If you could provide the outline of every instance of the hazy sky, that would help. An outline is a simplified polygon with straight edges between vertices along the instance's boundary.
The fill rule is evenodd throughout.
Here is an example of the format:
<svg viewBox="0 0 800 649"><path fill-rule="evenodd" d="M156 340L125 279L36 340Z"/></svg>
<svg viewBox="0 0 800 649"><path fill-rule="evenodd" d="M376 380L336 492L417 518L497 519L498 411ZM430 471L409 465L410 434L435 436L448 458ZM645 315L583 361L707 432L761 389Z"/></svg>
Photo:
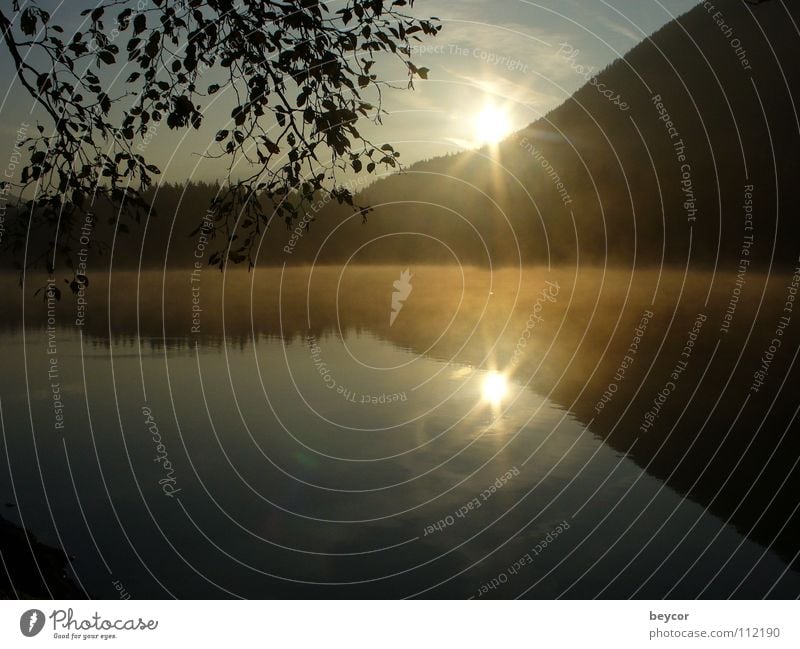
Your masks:
<svg viewBox="0 0 800 649"><path fill-rule="evenodd" d="M504 115L511 127L518 128L532 122L560 103L586 81L574 68L576 64L600 70L665 23L696 5L698 0L501 0L416 0L415 14L440 17L444 27L439 37L421 44L417 64L431 69L428 81L420 81L415 91L391 91L384 106L390 111L381 128L369 127L362 129L377 141L394 143L407 163L476 145L476 116L488 104ZM161 167L167 180L208 179L220 176L220 164L204 160L199 157L218 129L225 128L231 108L222 101L219 108L209 109L201 132L170 133L164 126L147 146L146 155ZM3 47L0 93L2 115L0 151L12 152L14 133L22 122L36 123L30 115L31 103L14 81L8 53ZM59 4L62 8L53 12L56 21L65 25L76 22L78 10L91 5L79 0L41 3L51 9ZM564 42L578 52L570 63L559 50ZM394 75L396 68L385 68L384 72ZM326 3L335 11L337 0Z"/></svg>

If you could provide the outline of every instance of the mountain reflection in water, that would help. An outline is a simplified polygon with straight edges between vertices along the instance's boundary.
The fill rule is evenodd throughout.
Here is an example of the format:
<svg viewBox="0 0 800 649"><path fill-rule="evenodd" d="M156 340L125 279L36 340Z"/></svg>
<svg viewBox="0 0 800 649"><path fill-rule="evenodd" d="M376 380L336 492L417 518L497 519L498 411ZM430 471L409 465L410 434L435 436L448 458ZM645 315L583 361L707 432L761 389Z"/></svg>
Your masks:
<svg viewBox="0 0 800 649"><path fill-rule="evenodd" d="M23 323L19 304L5 311L0 343L6 366L0 389L8 470L0 473L0 497L17 505L7 516L74 558L71 579L95 597L116 597L115 580L134 597L365 597L369 596L486 597L796 597L800 590L796 568L798 439L790 390L798 344L795 322L784 326L781 347L769 352L792 277L748 275L747 294L726 321L734 279L730 274L542 268L484 270L434 266L411 268L413 288L395 311L392 286L405 268L352 266L237 271L224 275L205 269L194 304L187 273L115 274L90 285L85 324L75 327L75 306L66 295L55 308L56 330L47 331L47 303L32 295L36 280L29 278ZM63 411L63 428L55 426L54 382ZM765 351L773 358L762 372Z"/></svg>

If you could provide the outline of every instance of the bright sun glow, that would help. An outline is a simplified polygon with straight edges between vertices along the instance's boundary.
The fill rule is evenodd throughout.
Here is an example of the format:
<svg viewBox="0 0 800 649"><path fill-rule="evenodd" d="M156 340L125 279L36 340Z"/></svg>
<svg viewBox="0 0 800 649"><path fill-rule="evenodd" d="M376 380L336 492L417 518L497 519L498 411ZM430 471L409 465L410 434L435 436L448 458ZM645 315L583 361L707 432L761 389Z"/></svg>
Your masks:
<svg viewBox="0 0 800 649"><path fill-rule="evenodd" d="M511 124L508 115L501 109L495 106L490 105L486 105L481 112L476 115L474 119L474 139L480 144L493 144L497 143L506 137L511 131Z"/></svg>
<svg viewBox="0 0 800 649"><path fill-rule="evenodd" d="M482 393L484 400L495 406L499 406L508 393L508 386L506 378L503 374L492 371L485 377L482 387Z"/></svg>

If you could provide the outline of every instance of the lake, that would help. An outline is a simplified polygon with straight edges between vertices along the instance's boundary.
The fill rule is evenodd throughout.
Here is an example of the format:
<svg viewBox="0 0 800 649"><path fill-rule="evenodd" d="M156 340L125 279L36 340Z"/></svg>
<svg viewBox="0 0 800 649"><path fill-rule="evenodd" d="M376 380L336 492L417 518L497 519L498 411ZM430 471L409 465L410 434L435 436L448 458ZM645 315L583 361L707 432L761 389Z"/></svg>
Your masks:
<svg viewBox="0 0 800 649"><path fill-rule="evenodd" d="M4 277L6 295L17 295L0 324L2 446L0 497L3 519L71 558L60 575L40 565L18 591L60 593L57 580L93 598L346 597L604 598L797 597L800 592L798 564L796 381L797 325L791 317L781 326L793 277L751 275L731 310L734 274L648 270L424 267L410 268L349 266L232 271L116 273L92 280L79 305L67 289L59 301L48 300L45 277L28 277L23 293L14 288L17 277Z"/></svg>

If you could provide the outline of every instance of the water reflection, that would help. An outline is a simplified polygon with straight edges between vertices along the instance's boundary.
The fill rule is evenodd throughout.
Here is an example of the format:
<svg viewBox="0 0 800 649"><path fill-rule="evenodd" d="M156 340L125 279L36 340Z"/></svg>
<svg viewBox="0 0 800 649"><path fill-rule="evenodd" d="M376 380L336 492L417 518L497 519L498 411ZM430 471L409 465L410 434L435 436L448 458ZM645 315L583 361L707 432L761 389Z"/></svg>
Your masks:
<svg viewBox="0 0 800 649"><path fill-rule="evenodd" d="M482 385L482 396L485 401L491 404L497 410L509 393L508 384L505 374L495 371L490 371L483 380Z"/></svg>
<svg viewBox="0 0 800 649"><path fill-rule="evenodd" d="M201 333L191 333L192 310L181 275L145 277L151 289L130 300L134 278L113 277L112 305L103 303L104 287L94 285L86 327L70 327L70 304L58 305L57 355L65 427L55 427L43 304L27 304L28 322L8 320L0 344L8 368L0 380L9 471L0 480L1 497L15 501L27 527L75 556L73 577L96 597L114 597L117 580L134 596L407 596L660 597L797 595L792 488L797 436L790 433L792 402L773 398L766 426L759 393L744 398L763 340L749 331L748 303L721 342L709 325L652 435L637 435L639 421L670 374L699 308L715 319L720 280L700 273L691 279L643 273L633 277L508 270L493 274L434 267L414 269L415 289L390 327L391 291L396 269L264 271L205 281ZM654 315L632 361L619 373L645 309ZM781 281L764 285L763 311L769 322L781 299ZM547 282L559 282L558 300L542 302L531 327L531 306ZM772 367L779 378L794 372L789 353ZM481 589L503 574L502 587ZM601 400L613 381L613 399Z"/></svg>

